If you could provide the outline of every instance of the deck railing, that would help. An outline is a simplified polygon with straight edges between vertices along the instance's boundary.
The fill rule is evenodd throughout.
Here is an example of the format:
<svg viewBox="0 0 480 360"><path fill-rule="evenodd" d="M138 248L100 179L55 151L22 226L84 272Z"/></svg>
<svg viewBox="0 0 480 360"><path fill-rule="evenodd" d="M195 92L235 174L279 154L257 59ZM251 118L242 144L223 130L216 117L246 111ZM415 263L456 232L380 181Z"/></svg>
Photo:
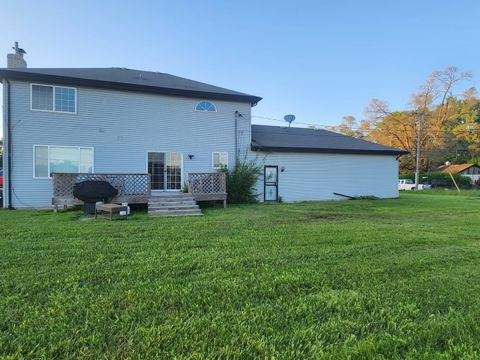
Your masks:
<svg viewBox="0 0 480 360"><path fill-rule="evenodd" d="M76 183L89 180L99 180L109 182L112 186L118 190L118 194L112 200L112 202L147 203L151 192L151 188L150 175L142 173L123 173L107 174L85 173L52 173L53 185L53 194L52 203L55 207L64 206L64 207L83 203L73 196L73 188Z"/></svg>
<svg viewBox="0 0 480 360"><path fill-rule="evenodd" d="M53 191L52 204L56 209L60 206L65 207L81 204L83 202L73 196L73 189L76 183L89 180L99 180L109 182L112 186L118 190L118 195L114 197L111 201L117 203L123 202L134 203L148 203L148 200L151 195L151 180L149 174L139 173L94 174L90 173L52 173L53 185ZM219 172L217 173L188 173L188 180L189 191L196 201L222 200L225 207L227 198L225 173Z"/></svg>
<svg viewBox="0 0 480 360"><path fill-rule="evenodd" d="M222 200L225 207L226 205L227 194L226 189L226 182L225 173L221 172L215 173L189 173L188 180L189 191L193 196L196 201Z"/></svg>

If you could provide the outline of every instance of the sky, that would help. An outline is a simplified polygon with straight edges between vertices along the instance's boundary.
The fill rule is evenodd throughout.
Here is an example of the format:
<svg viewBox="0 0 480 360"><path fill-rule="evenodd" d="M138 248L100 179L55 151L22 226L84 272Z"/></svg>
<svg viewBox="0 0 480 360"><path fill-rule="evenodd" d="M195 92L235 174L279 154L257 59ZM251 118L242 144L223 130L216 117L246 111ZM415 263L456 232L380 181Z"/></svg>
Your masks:
<svg viewBox="0 0 480 360"><path fill-rule="evenodd" d="M431 72L453 65L473 73L474 78L468 85L478 87L480 76L480 49L478 45L480 4L479 0L410 0L264 1L260 0L224 1L141 1L89 1L40 1L2 0L0 28L0 67L6 67L6 55L16 40L27 53L25 57L29 67L122 67L163 72L263 97L262 101L252 109L253 123L283 125L282 119L285 114L295 114L297 127L312 124L319 126L339 124L343 116L352 115L361 120L364 116L364 109L373 97L388 101L392 109L405 109L411 94Z"/></svg>

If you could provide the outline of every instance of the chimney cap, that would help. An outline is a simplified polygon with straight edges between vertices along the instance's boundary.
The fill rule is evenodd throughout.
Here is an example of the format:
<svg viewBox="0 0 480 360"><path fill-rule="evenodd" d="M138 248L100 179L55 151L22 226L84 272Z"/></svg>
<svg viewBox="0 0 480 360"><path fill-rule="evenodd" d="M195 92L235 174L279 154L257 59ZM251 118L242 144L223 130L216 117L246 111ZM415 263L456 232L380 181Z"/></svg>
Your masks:
<svg viewBox="0 0 480 360"><path fill-rule="evenodd" d="M15 41L15 45L11 48L15 51L15 54L19 54L21 55L26 54L26 52L23 48L19 48L18 45L18 41Z"/></svg>
<svg viewBox="0 0 480 360"><path fill-rule="evenodd" d="M12 47L13 51L14 49L16 53L19 54L26 54L26 51L22 48L20 48Z"/></svg>

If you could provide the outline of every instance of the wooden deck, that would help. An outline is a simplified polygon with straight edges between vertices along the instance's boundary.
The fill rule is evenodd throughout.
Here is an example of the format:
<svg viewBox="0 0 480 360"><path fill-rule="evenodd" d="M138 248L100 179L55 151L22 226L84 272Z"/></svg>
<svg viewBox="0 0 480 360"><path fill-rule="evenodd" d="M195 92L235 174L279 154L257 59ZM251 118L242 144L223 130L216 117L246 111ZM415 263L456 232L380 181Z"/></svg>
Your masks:
<svg viewBox="0 0 480 360"><path fill-rule="evenodd" d="M111 203L147 204L151 202L151 198L159 195L157 194L152 194L150 174L140 173L118 173L102 174L80 173L52 173L53 185L53 189L52 204L55 210L61 208L65 209L74 206L83 204L82 200L76 199L73 195L73 189L75 184L87 180L100 180L109 182L112 186L118 190L118 195L111 199ZM227 198L225 174L220 172L218 173L192 173L188 174L189 195L196 201L222 201L225 208Z"/></svg>

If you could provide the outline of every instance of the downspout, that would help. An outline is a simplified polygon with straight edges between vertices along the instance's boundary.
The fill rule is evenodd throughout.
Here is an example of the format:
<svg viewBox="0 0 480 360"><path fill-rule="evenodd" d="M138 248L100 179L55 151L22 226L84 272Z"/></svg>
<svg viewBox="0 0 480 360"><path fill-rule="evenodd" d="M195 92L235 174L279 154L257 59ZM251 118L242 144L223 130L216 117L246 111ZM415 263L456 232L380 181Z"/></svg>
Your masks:
<svg viewBox="0 0 480 360"><path fill-rule="evenodd" d="M12 146L11 141L12 137L11 130L11 85L9 80L5 78L5 82L7 83L7 119L6 123L7 129L7 148L8 154L7 159L8 191L8 209L13 209L12 204L12 178L11 174L12 164Z"/></svg>
<svg viewBox="0 0 480 360"><path fill-rule="evenodd" d="M235 112L235 122L234 126L235 136L235 161L239 160L238 159L238 117L239 113L237 109Z"/></svg>

